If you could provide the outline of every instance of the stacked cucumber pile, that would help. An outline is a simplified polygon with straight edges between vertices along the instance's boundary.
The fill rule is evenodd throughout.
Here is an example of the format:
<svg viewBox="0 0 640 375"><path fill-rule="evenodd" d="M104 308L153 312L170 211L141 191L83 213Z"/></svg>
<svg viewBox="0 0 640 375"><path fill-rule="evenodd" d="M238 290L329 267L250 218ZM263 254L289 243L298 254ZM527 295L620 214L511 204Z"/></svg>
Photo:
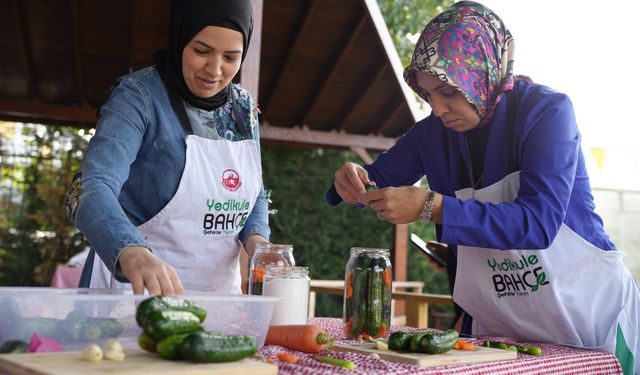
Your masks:
<svg viewBox="0 0 640 375"><path fill-rule="evenodd" d="M391 269L384 258L380 257L376 258L361 254L356 260L354 269L346 275L344 307L344 319L346 323L345 331L347 335L355 338L361 336L373 338L384 336L390 324L391 302Z"/></svg>
<svg viewBox="0 0 640 375"><path fill-rule="evenodd" d="M451 329L443 332L422 331L420 332L395 332L389 336L388 343L389 350L413 352L416 353L437 354L444 353L452 349L459 339L459 335L456 330Z"/></svg>
<svg viewBox="0 0 640 375"><path fill-rule="evenodd" d="M195 303L178 297L160 296L153 296L141 302L138 306L136 312L136 322L143 330L138 339L138 343L141 348L150 352L158 353L163 359L178 360L186 360L199 363L236 361L256 354L258 347L256 340L250 336L228 335L217 332L205 331L201 324L206 318L206 311Z"/></svg>

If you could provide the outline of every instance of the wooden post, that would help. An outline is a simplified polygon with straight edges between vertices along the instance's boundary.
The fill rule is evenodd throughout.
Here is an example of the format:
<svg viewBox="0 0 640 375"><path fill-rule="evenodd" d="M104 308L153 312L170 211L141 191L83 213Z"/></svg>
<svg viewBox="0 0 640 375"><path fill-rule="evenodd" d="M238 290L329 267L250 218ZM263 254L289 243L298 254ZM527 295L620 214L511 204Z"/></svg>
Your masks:
<svg viewBox="0 0 640 375"><path fill-rule="evenodd" d="M259 103L258 93L259 85L260 64L261 44L263 9L263 0L251 0L253 12L253 31L249 47L245 58L239 72L240 76L239 82L241 86L251 94L257 104ZM240 264L242 280L242 289L243 293L247 293L248 289L248 276L250 260L245 250L241 248L240 255Z"/></svg>
<svg viewBox="0 0 640 375"><path fill-rule="evenodd" d="M394 226L393 252L392 256L393 268L393 281L407 281L408 245L408 240L409 224L398 224ZM394 301L394 316L401 316L405 315L405 301Z"/></svg>

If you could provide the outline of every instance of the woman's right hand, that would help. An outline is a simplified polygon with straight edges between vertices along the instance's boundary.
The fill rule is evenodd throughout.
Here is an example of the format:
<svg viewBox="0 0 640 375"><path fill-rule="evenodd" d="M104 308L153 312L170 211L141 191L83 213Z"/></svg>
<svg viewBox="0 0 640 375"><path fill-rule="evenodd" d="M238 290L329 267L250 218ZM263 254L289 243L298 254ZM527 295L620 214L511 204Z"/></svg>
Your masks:
<svg viewBox="0 0 640 375"><path fill-rule="evenodd" d="M158 295L156 294L170 295L183 294L184 290L180 280L174 268L158 258L148 249L142 246L130 246L121 253L118 260L120 264L122 272L131 284L135 295L143 295L145 287L150 295Z"/></svg>
<svg viewBox="0 0 640 375"><path fill-rule="evenodd" d="M356 163L348 162L343 165L335 174L334 179L334 185L337 192L344 201L351 204L359 203L358 196L366 191L363 183L369 182L368 173L363 167Z"/></svg>

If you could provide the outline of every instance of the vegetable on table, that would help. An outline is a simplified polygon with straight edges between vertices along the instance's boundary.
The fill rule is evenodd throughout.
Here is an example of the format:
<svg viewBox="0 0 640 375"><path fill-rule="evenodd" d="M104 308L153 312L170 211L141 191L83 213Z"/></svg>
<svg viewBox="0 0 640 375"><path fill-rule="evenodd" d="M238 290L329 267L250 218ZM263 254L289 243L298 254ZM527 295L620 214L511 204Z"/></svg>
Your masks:
<svg viewBox="0 0 640 375"><path fill-rule="evenodd" d="M500 349L516 351L522 353L537 356L541 356L542 352L541 348L537 347L516 345L511 343L499 341L486 340L481 346Z"/></svg>
<svg viewBox="0 0 640 375"><path fill-rule="evenodd" d="M98 345L94 344L90 344L85 347L81 353L81 358L84 360L92 362L100 362L103 358L103 354L102 350Z"/></svg>
<svg viewBox="0 0 640 375"><path fill-rule="evenodd" d="M125 358L125 354L121 344L118 340L112 339L108 339L103 346L103 352L104 358L115 361L123 361Z"/></svg>
<svg viewBox="0 0 640 375"><path fill-rule="evenodd" d="M296 363L299 361L299 356L293 354L285 353L278 353L277 355L278 359L282 362L295 364Z"/></svg>
<svg viewBox="0 0 640 375"><path fill-rule="evenodd" d="M356 367L355 363L351 362L351 361L330 357L324 357L316 356L315 359L320 362L345 368L345 369L354 370Z"/></svg>
<svg viewBox="0 0 640 375"><path fill-rule="evenodd" d="M136 322L140 327L144 327L146 319L154 315L154 312L169 311L183 311L193 313L202 323L206 317L206 310L201 307L194 302L177 297L170 296L156 295L143 300L138 306L136 310Z"/></svg>
<svg viewBox="0 0 640 375"><path fill-rule="evenodd" d="M464 350L474 350L475 346L474 344L465 340L461 339L460 339L454 344L453 349Z"/></svg>
<svg viewBox="0 0 640 375"><path fill-rule="evenodd" d="M265 341L265 345L279 345L287 348L293 350L310 353L318 353L332 346L335 341L333 337L329 334L321 326L310 324L302 324L298 325L273 325L269 327Z"/></svg>
<svg viewBox="0 0 640 375"><path fill-rule="evenodd" d="M189 334L184 338L180 346L182 358L190 361L199 363L222 362L229 362L238 360L255 355L258 348L257 342L252 336L229 335L225 335L215 332L197 331Z"/></svg>

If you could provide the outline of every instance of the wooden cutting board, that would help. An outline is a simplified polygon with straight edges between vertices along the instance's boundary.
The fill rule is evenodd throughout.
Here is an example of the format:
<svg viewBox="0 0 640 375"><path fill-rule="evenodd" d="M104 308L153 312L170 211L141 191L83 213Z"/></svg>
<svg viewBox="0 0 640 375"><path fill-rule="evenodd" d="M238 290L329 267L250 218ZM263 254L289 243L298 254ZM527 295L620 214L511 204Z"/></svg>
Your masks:
<svg viewBox="0 0 640 375"><path fill-rule="evenodd" d="M334 351L349 351L367 355L373 353L378 353L381 359L389 361L415 365L423 367L430 367L492 361L505 360L517 359L517 352L505 350L484 347L475 345L474 350L459 350L453 349L445 353L439 354L427 354L400 352L389 350L382 350L376 349L372 343L365 343L361 344L337 344L333 347Z"/></svg>
<svg viewBox="0 0 640 375"><path fill-rule="evenodd" d="M118 362L104 359L100 362L95 363L82 360L79 352L38 353L20 354L0 354L0 374L31 375L76 375L99 374L120 374L124 375L158 374L195 375L205 374L248 375L277 374L278 366L261 362L251 359L246 359L239 361L222 363L197 364L188 362L163 360L158 355L142 351L138 349L125 349L126 357L124 361Z"/></svg>

